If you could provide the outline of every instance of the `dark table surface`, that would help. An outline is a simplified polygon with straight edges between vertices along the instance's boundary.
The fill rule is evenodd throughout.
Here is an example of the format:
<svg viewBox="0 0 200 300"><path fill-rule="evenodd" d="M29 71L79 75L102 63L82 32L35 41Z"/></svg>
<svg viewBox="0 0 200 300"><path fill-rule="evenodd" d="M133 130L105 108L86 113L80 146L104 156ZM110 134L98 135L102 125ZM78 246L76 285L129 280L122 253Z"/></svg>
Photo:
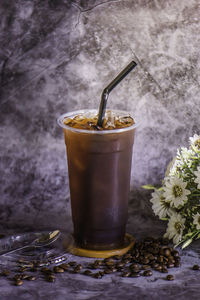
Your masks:
<svg viewBox="0 0 200 300"><path fill-rule="evenodd" d="M179 249L181 256L181 267L169 269L169 274L173 275L175 279L172 281L166 281L166 274L153 271L152 277L124 278L120 277L119 273L115 273L107 275L100 279L95 279L91 277L78 274L73 274L69 272L65 272L56 276L56 281L52 283L45 281L43 277L36 272L36 281L24 281L24 284L20 286L15 286L12 281L5 277L1 276L0 281L0 299L4 300L21 299L25 300L30 299L36 300L41 299L56 300L69 299L155 299L198 299L200 295L199 287L200 271L196 271L192 270L192 265L200 263L199 255L200 253L200 243L194 242L190 247L183 251ZM95 260L93 259L83 258L67 254L67 260L84 264ZM163 227L153 224L151 234L158 237L162 233ZM135 234L136 240L140 240L146 236L149 231L146 227L146 230ZM1 270L7 266L1 265ZM8 234L12 233L9 230Z"/></svg>

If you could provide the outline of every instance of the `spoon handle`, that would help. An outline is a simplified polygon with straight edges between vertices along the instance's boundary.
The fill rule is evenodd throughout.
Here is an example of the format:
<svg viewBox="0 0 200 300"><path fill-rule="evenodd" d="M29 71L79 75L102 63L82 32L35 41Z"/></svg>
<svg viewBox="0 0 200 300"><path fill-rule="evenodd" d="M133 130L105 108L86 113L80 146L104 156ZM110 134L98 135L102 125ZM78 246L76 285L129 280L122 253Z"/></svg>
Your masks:
<svg viewBox="0 0 200 300"><path fill-rule="evenodd" d="M32 241L25 245L21 246L15 248L7 249L4 251L0 253L0 256L3 256L12 253L28 248L32 249L39 248L46 246L56 241L60 235L60 231L58 230L57 230L53 232L48 233L49 239L44 240L43 237L38 238Z"/></svg>
<svg viewBox="0 0 200 300"><path fill-rule="evenodd" d="M1 253L0 252L0 256L2 256L13 253L26 248L36 248L34 245L30 244L28 245L23 246L13 249L5 251L7 252Z"/></svg>

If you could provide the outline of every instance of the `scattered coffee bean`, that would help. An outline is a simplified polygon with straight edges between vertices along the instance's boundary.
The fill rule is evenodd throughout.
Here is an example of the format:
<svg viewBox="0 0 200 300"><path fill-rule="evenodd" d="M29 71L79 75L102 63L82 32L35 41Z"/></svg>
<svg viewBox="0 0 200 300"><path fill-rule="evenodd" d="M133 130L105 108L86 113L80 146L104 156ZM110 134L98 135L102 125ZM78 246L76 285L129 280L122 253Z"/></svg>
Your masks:
<svg viewBox="0 0 200 300"><path fill-rule="evenodd" d="M164 259L164 256L160 255L157 259L157 262L162 263L163 263Z"/></svg>
<svg viewBox="0 0 200 300"><path fill-rule="evenodd" d="M179 252L177 250L173 250L172 253L173 256L175 257L179 257Z"/></svg>
<svg viewBox="0 0 200 300"><path fill-rule="evenodd" d="M112 260L113 261L109 260L111 261L106 261L105 264L107 266L114 266L115 264L116 263Z"/></svg>
<svg viewBox="0 0 200 300"><path fill-rule="evenodd" d="M84 267L80 264L79 263L76 267L80 269L82 269Z"/></svg>
<svg viewBox="0 0 200 300"><path fill-rule="evenodd" d="M195 270L200 270L200 266L196 264L194 265L193 265L192 269Z"/></svg>
<svg viewBox="0 0 200 300"><path fill-rule="evenodd" d="M104 263L103 262L102 260L95 260L94 263L95 265L100 266Z"/></svg>
<svg viewBox="0 0 200 300"><path fill-rule="evenodd" d="M168 273L168 270L166 266L163 266L161 272L164 273Z"/></svg>
<svg viewBox="0 0 200 300"><path fill-rule="evenodd" d="M76 262L75 261L71 261L70 260L69 265L72 267L76 266Z"/></svg>
<svg viewBox="0 0 200 300"><path fill-rule="evenodd" d="M145 276L152 276L152 271L150 270L145 270L142 275Z"/></svg>
<svg viewBox="0 0 200 300"><path fill-rule="evenodd" d="M55 281L56 277L55 274L49 274L45 276L47 280L48 279L54 279Z"/></svg>
<svg viewBox="0 0 200 300"><path fill-rule="evenodd" d="M13 280L18 280L22 279L22 275L20 274L16 274L15 276L14 274Z"/></svg>
<svg viewBox="0 0 200 300"><path fill-rule="evenodd" d="M131 264L129 267L130 270L134 272L138 272L142 269L141 268L138 264Z"/></svg>
<svg viewBox="0 0 200 300"><path fill-rule="evenodd" d="M103 277L105 273L103 272L105 271L99 271L99 274Z"/></svg>
<svg viewBox="0 0 200 300"><path fill-rule="evenodd" d="M77 266L73 269L74 274L75 273L80 273L82 268L82 265L81 268Z"/></svg>
<svg viewBox="0 0 200 300"><path fill-rule="evenodd" d="M162 270L162 266L160 265L159 265L154 269L157 271L161 271Z"/></svg>
<svg viewBox="0 0 200 300"><path fill-rule="evenodd" d="M19 279L20 280L16 280L15 283L16 286L20 286L23 285L24 282L23 281Z"/></svg>
<svg viewBox="0 0 200 300"><path fill-rule="evenodd" d="M123 262L118 262L115 266L118 268L124 267L125 265L125 263Z"/></svg>
<svg viewBox="0 0 200 300"><path fill-rule="evenodd" d="M133 256L129 253L127 253L123 255L122 259L131 259L132 257Z"/></svg>
<svg viewBox="0 0 200 300"><path fill-rule="evenodd" d="M90 276L92 274L91 270L86 270L82 273L85 275Z"/></svg>
<svg viewBox="0 0 200 300"><path fill-rule="evenodd" d="M1 274L3 276L9 276L11 272L9 271L11 270L6 269L2 271Z"/></svg>
<svg viewBox="0 0 200 300"><path fill-rule="evenodd" d="M142 265L142 269L145 270L151 269L151 266L149 265Z"/></svg>
<svg viewBox="0 0 200 300"><path fill-rule="evenodd" d="M140 268L139 264L135 263L134 263L130 265L130 268L139 269Z"/></svg>
<svg viewBox="0 0 200 300"><path fill-rule="evenodd" d="M94 272L93 277L97 279L101 279L102 277L102 275L98 272L96 273L95 274Z"/></svg>
<svg viewBox="0 0 200 300"><path fill-rule="evenodd" d="M115 260L120 260L122 258L120 257L122 256L116 255L111 257Z"/></svg>
<svg viewBox="0 0 200 300"><path fill-rule="evenodd" d="M20 279L25 280L23 279L28 279L29 275L27 274L22 274Z"/></svg>
<svg viewBox="0 0 200 300"><path fill-rule="evenodd" d="M145 258L140 262L144 265L148 265L150 261L148 258Z"/></svg>
<svg viewBox="0 0 200 300"><path fill-rule="evenodd" d="M48 282L54 282L55 281L55 277L49 276L47 276L46 279Z"/></svg>
<svg viewBox="0 0 200 300"><path fill-rule="evenodd" d="M171 256L171 253L169 249L167 248L165 249L164 250L164 255L168 257Z"/></svg>
<svg viewBox="0 0 200 300"><path fill-rule="evenodd" d="M25 267L20 267L18 271L22 273L28 270L27 269L26 267Z"/></svg>
<svg viewBox="0 0 200 300"><path fill-rule="evenodd" d="M173 263L174 265L175 261L175 260L173 256L169 256L168 258L168 262L171 263Z"/></svg>
<svg viewBox="0 0 200 300"><path fill-rule="evenodd" d="M123 261L125 265L129 264L131 261L131 259L127 259L129 258L121 260Z"/></svg>
<svg viewBox="0 0 200 300"><path fill-rule="evenodd" d="M168 263L167 266L169 268L173 268L174 267L174 263Z"/></svg>
<svg viewBox="0 0 200 300"><path fill-rule="evenodd" d="M121 277L129 277L131 273L132 272L125 271L127 272L123 272L121 275Z"/></svg>
<svg viewBox="0 0 200 300"><path fill-rule="evenodd" d="M55 266L53 269L54 273L63 273L64 271L64 269L58 266Z"/></svg>
<svg viewBox="0 0 200 300"><path fill-rule="evenodd" d="M94 263L93 265L93 269L99 269L100 267L101 266L97 263Z"/></svg>
<svg viewBox="0 0 200 300"><path fill-rule="evenodd" d="M36 279L36 277L34 276L28 276L26 279L30 281L35 281Z"/></svg>
<svg viewBox="0 0 200 300"><path fill-rule="evenodd" d="M174 280L174 276L170 274L166 276L166 280L170 281Z"/></svg>
<svg viewBox="0 0 200 300"><path fill-rule="evenodd" d="M112 272L113 273L118 271L116 267L115 269L115 267L114 266L109 268Z"/></svg>
<svg viewBox="0 0 200 300"><path fill-rule="evenodd" d="M71 266L67 263L64 263L59 266L63 269L65 270L63 271L67 271L70 267Z"/></svg>
<svg viewBox="0 0 200 300"><path fill-rule="evenodd" d="M155 256L153 254L149 253L148 252L147 257L150 261L154 261L155 260Z"/></svg>
<svg viewBox="0 0 200 300"><path fill-rule="evenodd" d="M112 271L109 267L108 269L104 269L104 273L107 274L111 274L112 272Z"/></svg>
<svg viewBox="0 0 200 300"><path fill-rule="evenodd" d="M136 242L134 248L127 253L121 256L117 255L101 260L97 259L87 266L87 268L94 269L100 269L99 272L93 273L91 270L87 269L82 272L83 266L74 261L63 263L58 264L51 269L45 266L56 262L51 260L45 265L41 257L41 260L33 261L18 261L21 266L15 271L22 274L16 274L13 278L16 285L22 285L24 279L31 280L36 280L36 276L31 276L24 271L34 272L39 270L43 274L45 279L50 282L54 282L56 278L54 273L62 273L65 271L71 271L75 273L79 273L99 279L107 274L111 274L115 272L120 272L120 277L127 277L152 276L152 269L164 273L168 273L168 268L179 267L181 264L181 260L178 251L171 247L170 247L168 239L157 239L150 237L146 237L142 242ZM7 276L11 275L9 270L3 270L0 275ZM191 268L194 270L200 270L200 265L195 265ZM172 280L173 275L169 275L165 278L168 280Z"/></svg>

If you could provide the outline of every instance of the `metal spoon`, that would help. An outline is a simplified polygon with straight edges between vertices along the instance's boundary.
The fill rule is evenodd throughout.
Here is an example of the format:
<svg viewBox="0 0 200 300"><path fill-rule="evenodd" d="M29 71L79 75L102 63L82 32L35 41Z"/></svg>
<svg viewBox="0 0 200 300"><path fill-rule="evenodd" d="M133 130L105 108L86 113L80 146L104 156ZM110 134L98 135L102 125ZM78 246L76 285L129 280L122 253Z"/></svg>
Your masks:
<svg viewBox="0 0 200 300"><path fill-rule="evenodd" d="M60 235L62 233L58 230L56 230L48 233L44 233L38 234L37 238L35 238L31 241L28 241L28 245L27 243L24 245L19 247L15 247L8 250L7 249L4 251L0 252L0 255L6 255L23 249L30 248L37 248L46 246L56 241Z"/></svg>

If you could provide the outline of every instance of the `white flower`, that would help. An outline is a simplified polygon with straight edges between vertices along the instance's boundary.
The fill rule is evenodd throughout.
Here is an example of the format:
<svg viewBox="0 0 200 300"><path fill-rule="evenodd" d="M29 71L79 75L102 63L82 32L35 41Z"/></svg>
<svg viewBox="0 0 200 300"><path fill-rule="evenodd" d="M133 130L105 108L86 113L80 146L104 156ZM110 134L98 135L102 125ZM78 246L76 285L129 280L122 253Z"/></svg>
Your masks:
<svg viewBox="0 0 200 300"><path fill-rule="evenodd" d="M196 134L192 137L190 137L189 141L190 139L190 145L193 146L198 147L196 148L200 149L200 136Z"/></svg>
<svg viewBox="0 0 200 300"><path fill-rule="evenodd" d="M194 182L198 184L197 187L199 190L200 188L200 166L198 166L197 169L198 170L194 172L194 173L197 178L195 178Z"/></svg>
<svg viewBox="0 0 200 300"><path fill-rule="evenodd" d="M196 229L199 230L200 230L200 215L198 212L197 214L193 216L193 220L194 220L193 224L196 225Z"/></svg>
<svg viewBox="0 0 200 300"><path fill-rule="evenodd" d="M164 194L163 194L167 202L168 201L169 201L171 206L176 208L183 205L188 200L187 195L189 195L191 193L190 191L186 189L187 183L182 180L182 179L175 176L169 178L165 178Z"/></svg>
<svg viewBox="0 0 200 300"><path fill-rule="evenodd" d="M166 170L165 175L166 177L170 175L170 177L173 173L173 176L176 172L176 157L174 157L169 163Z"/></svg>
<svg viewBox="0 0 200 300"><path fill-rule="evenodd" d="M191 164L191 160L192 156L196 155L195 154L193 150L189 149L185 148L187 147L182 147L181 150L181 154L183 162L186 162L189 167Z"/></svg>
<svg viewBox="0 0 200 300"><path fill-rule="evenodd" d="M170 168L168 176L166 171L166 177L170 176L169 177L173 176L171 177L176 176L177 176L178 172L178 167L180 166L180 162L176 159L175 159L171 162L173 163Z"/></svg>
<svg viewBox="0 0 200 300"><path fill-rule="evenodd" d="M185 218L181 218L183 217L179 214L175 213L173 214L172 214L170 218L168 223L168 227L166 232L164 236L165 237L171 239L173 238L173 242L174 244L178 244L181 240L182 239L183 229L185 228L184 224L185 222Z"/></svg>
<svg viewBox="0 0 200 300"><path fill-rule="evenodd" d="M168 167L170 169L168 173L168 175L166 171L166 176L176 176L179 172L179 170L184 168L185 164L186 163L189 168L193 165L192 164L193 157L195 154L195 153L192 149L188 149L185 147L183 147L179 150L178 148L177 152L177 156L176 156Z"/></svg>
<svg viewBox="0 0 200 300"><path fill-rule="evenodd" d="M152 197L150 201L153 205L152 206L153 212L154 210L155 215L159 216L160 219L164 218L170 215L170 203L166 201L164 197L163 196L163 191L156 190L152 193Z"/></svg>

